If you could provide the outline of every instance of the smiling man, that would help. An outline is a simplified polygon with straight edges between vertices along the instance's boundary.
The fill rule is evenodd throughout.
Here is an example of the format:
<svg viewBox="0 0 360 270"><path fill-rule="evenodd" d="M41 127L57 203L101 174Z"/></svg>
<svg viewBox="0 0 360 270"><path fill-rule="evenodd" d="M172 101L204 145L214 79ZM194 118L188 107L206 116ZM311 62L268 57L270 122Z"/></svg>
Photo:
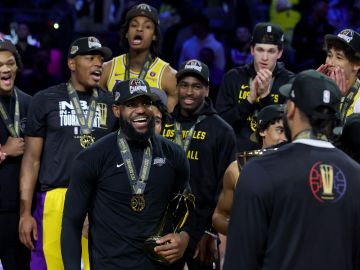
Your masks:
<svg viewBox="0 0 360 270"><path fill-rule="evenodd" d="M89 250L91 259L91 270L134 269L160 270L168 268L150 259L144 249L144 243L147 238L154 233L157 224L169 201L178 193L183 191L188 184L189 172L189 165L185 155L181 148L175 144L154 133L155 123L152 107L153 96L147 83L139 79L131 79L120 82L113 89L114 99L113 112L119 120L119 130L106 136L78 155L73 163L72 180L66 198L63 221L62 240L62 252L66 270L79 269L81 249L79 244L83 219L88 211L90 226L89 233L90 237ZM177 260L183 255L189 240L189 235L184 230L179 233L170 233L159 239L155 251L171 263Z"/></svg>
<svg viewBox="0 0 360 270"><path fill-rule="evenodd" d="M283 32L278 25L267 23L260 23L255 26L252 34L251 43L251 53L254 58L253 62L244 66L235 68L226 73L221 84L217 98L216 108L220 116L224 118L233 128L237 137L237 148L238 152L256 149L261 147L250 140L250 136L256 129L256 121L253 115L265 106L273 104L283 104L284 98L280 96L279 91L280 86L287 83L295 74L285 69L283 63L278 62L283 52L283 43L284 39Z"/></svg>
<svg viewBox="0 0 360 270"><path fill-rule="evenodd" d="M48 269L63 269L60 246L60 239L61 223L65 196L70 180L70 169L74 158L82 149L87 147L101 137L109 133L114 125L115 119L111 111L112 101L111 95L98 87L103 68L103 61L111 56L111 49L102 46L98 39L94 37L84 37L73 41L68 54L68 67L71 73L70 81L60 84L39 92L34 96L28 112L28 123L25 133L26 146L22 163L20 177L20 223L19 228L20 240L32 251L31 260L31 269L41 270ZM36 204L32 208L33 194L38 181L39 190L36 194Z"/></svg>
<svg viewBox="0 0 360 270"><path fill-rule="evenodd" d="M104 73L101 80L101 86L111 92L115 84L126 79L135 78L146 80L151 87L159 88L166 92L168 99L168 110L172 111L177 102L175 70L167 63L158 57L160 51L161 37L160 33L158 11L153 7L146 4L139 4L131 8L126 14L125 23L122 28L121 37L121 44L127 47L128 53L116 57L104 64Z"/></svg>
<svg viewBox="0 0 360 270"><path fill-rule="evenodd" d="M166 124L162 134L176 143L181 145L190 163L190 184L192 191L196 197L196 207L194 211L195 218L191 225L189 246L183 258L178 263L176 269L183 269L184 263L186 262L190 270L197 269L213 269L214 257L214 239L206 231L211 231L211 218L216 205L218 193L221 191L222 178L227 166L235 159L235 135L231 127L216 113L211 101L208 97L209 89L209 68L203 63L195 59L184 62L176 75L177 79L178 103L172 114L174 121Z"/></svg>
<svg viewBox="0 0 360 270"><path fill-rule="evenodd" d="M19 177L21 161L25 146L23 137L27 113L31 97L23 92L15 86L15 79L18 71L22 66L20 56L15 46L8 40L0 39L0 244L0 258L5 270L10 269L29 269L29 252L20 244L18 236L19 206Z"/></svg>

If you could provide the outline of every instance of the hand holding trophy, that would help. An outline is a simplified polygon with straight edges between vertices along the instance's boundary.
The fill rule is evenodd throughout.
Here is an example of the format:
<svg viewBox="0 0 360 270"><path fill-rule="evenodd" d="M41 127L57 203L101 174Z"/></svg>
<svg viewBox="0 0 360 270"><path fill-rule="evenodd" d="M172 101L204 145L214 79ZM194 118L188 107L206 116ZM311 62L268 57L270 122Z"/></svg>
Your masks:
<svg viewBox="0 0 360 270"><path fill-rule="evenodd" d="M162 237L170 233L179 233L185 224L190 213L195 207L195 196L186 189L182 193L178 193L168 204L159 222L153 235L147 238L144 245L145 249L150 257L152 259L162 264L169 264L170 262L165 258L161 255L155 252L154 248L159 245L155 242Z"/></svg>

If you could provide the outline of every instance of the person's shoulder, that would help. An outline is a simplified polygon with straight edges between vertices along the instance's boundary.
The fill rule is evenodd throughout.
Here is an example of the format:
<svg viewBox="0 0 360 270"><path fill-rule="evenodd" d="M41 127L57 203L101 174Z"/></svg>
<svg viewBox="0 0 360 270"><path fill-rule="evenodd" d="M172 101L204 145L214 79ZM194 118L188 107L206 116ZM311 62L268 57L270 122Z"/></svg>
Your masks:
<svg viewBox="0 0 360 270"><path fill-rule="evenodd" d="M31 100L32 96L31 96L20 89L16 87L16 91L19 97L20 101L29 102Z"/></svg>
<svg viewBox="0 0 360 270"><path fill-rule="evenodd" d="M296 74L295 73L291 71L286 68L284 63L282 62L278 62L277 65L277 71L275 75L275 76L280 77L285 77L289 79L290 79L296 76Z"/></svg>
<svg viewBox="0 0 360 270"><path fill-rule="evenodd" d="M208 121L211 122L212 125L216 126L217 130L219 130L221 133L225 131L232 132L233 130L233 128L217 113L210 115Z"/></svg>
<svg viewBox="0 0 360 270"><path fill-rule="evenodd" d="M159 57L157 57L154 59L154 63L164 65L169 65L170 67L170 64L164 60Z"/></svg>

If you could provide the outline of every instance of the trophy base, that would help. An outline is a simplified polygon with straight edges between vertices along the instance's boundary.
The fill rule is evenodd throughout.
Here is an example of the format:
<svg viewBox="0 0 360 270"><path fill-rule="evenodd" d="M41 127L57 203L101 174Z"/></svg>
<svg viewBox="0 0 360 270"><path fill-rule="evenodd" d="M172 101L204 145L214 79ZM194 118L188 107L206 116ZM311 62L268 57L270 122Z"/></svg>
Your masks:
<svg viewBox="0 0 360 270"><path fill-rule="evenodd" d="M154 251L154 248L159 245L155 242L161 237L159 236L157 237L151 237L147 239L146 240L144 246L147 253L150 258L155 261L163 265L168 265L170 264L165 258Z"/></svg>

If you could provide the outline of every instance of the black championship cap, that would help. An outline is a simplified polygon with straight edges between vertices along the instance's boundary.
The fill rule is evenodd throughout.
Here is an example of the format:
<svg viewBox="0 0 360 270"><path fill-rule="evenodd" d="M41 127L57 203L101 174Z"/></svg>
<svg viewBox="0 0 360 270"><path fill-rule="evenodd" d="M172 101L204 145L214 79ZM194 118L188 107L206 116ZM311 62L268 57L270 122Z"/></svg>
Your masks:
<svg viewBox="0 0 360 270"><path fill-rule="evenodd" d="M186 62L182 63L176 75L177 81L178 83L180 79L181 78L187 75L192 75L199 78L200 79L208 85L209 83L209 69L207 65L195 59L191 59L193 60L184 61Z"/></svg>
<svg viewBox="0 0 360 270"><path fill-rule="evenodd" d="M282 104L278 104L276 105L269 105L261 109L257 116L257 126L259 127L257 128L266 126L268 123L275 119L281 118L283 116L284 112L284 105Z"/></svg>
<svg viewBox="0 0 360 270"><path fill-rule="evenodd" d="M0 51L8 51L10 52L14 55L16 63L18 67L18 68L22 68L22 63L20 55L15 46L10 40L4 39L0 37Z"/></svg>
<svg viewBox="0 0 360 270"><path fill-rule="evenodd" d="M159 18L157 9L147 4L142 3L132 7L127 13L125 18L126 22L127 22L134 18L135 17L139 16L143 16L148 18L151 19L157 26L159 23Z"/></svg>
<svg viewBox="0 0 360 270"><path fill-rule="evenodd" d="M276 104L272 105L269 105L261 109L259 113L257 115L257 130L264 129L268 123L276 119L282 118L282 117L284 113L284 105L282 104ZM254 142L259 143L257 139L256 133L255 132L251 134L250 139L250 140Z"/></svg>
<svg viewBox="0 0 360 270"><path fill-rule="evenodd" d="M360 57L360 34L357 32L351 29L345 29L341 31L336 35L330 35L332 34L325 35L325 39L326 45L329 41L333 40L337 40L351 47L354 51L356 55Z"/></svg>
<svg viewBox="0 0 360 270"><path fill-rule="evenodd" d="M284 35L282 29L278 25L270 23L259 23L257 24L256 24L253 30L251 40L251 44L260 43L268 44L277 45L281 47L283 46L284 39Z"/></svg>
<svg viewBox="0 0 360 270"><path fill-rule="evenodd" d="M114 98L114 103L117 104L123 104L128 101L137 97L142 96L146 96L150 98L153 101L159 98L154 94L152 94L149 86L147 82L143 80L136 78L132 79L130 79L122 81L118 83L114 86L112 91Z"/></svg>
<svg viewBox="0 0 360 270"><path fill-rule="evenodd" d="M292 100L299 109L305 113L319 119L324 119L337 117L341 98L341 94L339 89L334 80L333 80L324 74L313 70L307 70L299 73L295 78L292 84L287 84L280 87L279 92L284 96ZM317 112L316 109L322 107L330 108L333 113L327 114Z"/></svg>
<svg viewBox="0 0 360 270"><path fill-rule="evenodd" d="M76 39L71 45L69 50L68 57L69 58L73 58L78 55L83 55L92 53L97 52L104 57L105 60L110 58L112 55L112 50L107 47L103 47L100 42L96 37L91 36L89 37L84 37Z"/></svg>

